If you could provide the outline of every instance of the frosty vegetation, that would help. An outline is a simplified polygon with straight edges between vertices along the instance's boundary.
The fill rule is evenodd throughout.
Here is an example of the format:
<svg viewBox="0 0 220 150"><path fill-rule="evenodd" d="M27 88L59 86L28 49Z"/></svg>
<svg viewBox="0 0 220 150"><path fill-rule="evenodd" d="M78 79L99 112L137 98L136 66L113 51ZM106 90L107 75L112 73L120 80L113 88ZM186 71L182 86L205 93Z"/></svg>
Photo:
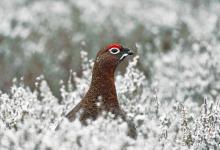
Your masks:
<svg viewBox="0 0 220 150"><path fill-rule="evenodd" d="M140 0L133 1L113 0L109 1L97 0L83 0L77 1L73 0L61 1L2 0L0 7L0 88L4 89L0 93L0 150L45 150L92 149L117 150L126 149L130 150L137 149L160 149L168 150L175 149L220 149L220 39L220 3L216 0L188 0L184 1L172 0L150 0L146 1ZM95 121L89 122L89 126L82 126L79 121L71 123L63 116L80 101L88 89L90 83L91 71L95 54L101 46L116 40L126 45L136 47L136 56L130 60L124 74L117 70L115 77L119 103L136 126L138 134L137 140L132 139L126 135L127 125L121 120L114 120L112 114L108 114L106 118L100 117ZM81 66L79 72L77 66Z"/></svg>
<svg viewBox="0 0 220 150"><path fill-rule="evenodd" d="M82 52L82 62L83 73L81 78L77 77L73 72L68 80L75 80L77 86L73 87L71 82L65 86L62 82L60 88L62 99L59 103L57 98L53 96L43 76L37 78L36 85L36 90L32 92L29 88L25 86L20 82L14 80L14 84L11 89L10 93L0 93L0 145L1 149L12 149L16 150L23 149L109 149L141 149L145 148L150 149L206 149L210 148L214 149L219 148L220 134L220 108L218 98L215 102L210 98L205 99L203 104L200 106L191 99L179 98L183 95L188 97L195 98L191 95L188 95L186 91L181 90L176 93L176 97L170 96L164 88L159 86L160 80L155 84L150 84L146 79L142 72L136 68L138 57L134 58L127 68L125 75L116 75L116 83L119 101L122 107L127 113L130 119L134 121L137 127L138 135L137 140L132 139L126 135L127 124L120 120L116 120L112 119L113 115L109 114L107 118L100 117L96 121L90 122L89 126L82 126L78 120L71 124L64 116L82 97L88 88L90 83L91 67L92 62L88 60L86 53ZM187 84L182 83L180 88L187 89L189 83L186 81ZM187 75L187 70L184 68L183 76ZM194 94L199 94L195 89ZM55 129L59 123L59 129ZM163 81L169 80L164 77ZM211 62L215 59L209 59Z"/></svg>

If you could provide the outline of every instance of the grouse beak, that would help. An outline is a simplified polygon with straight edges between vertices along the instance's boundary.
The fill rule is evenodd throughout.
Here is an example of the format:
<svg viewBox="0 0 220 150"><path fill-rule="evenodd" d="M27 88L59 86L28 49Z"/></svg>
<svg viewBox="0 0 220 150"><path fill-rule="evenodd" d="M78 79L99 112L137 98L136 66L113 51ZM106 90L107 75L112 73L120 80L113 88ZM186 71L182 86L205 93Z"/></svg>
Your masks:
<svg viewBox="0 0 220 150"><path fill-rule="evenodd" d="M124 48L124 52L128 54L129 55L133 55L135 53L133 52L129 49L128 48Z"/></svg>
<svg viewBox="0 0 220 150"><path fill-rule="evenodd" d="M120 61L121 61L129 55L133 55L134 54L130 49L126 48L124 48L123 51L123 53L121 57L120 56Z"/></svg>

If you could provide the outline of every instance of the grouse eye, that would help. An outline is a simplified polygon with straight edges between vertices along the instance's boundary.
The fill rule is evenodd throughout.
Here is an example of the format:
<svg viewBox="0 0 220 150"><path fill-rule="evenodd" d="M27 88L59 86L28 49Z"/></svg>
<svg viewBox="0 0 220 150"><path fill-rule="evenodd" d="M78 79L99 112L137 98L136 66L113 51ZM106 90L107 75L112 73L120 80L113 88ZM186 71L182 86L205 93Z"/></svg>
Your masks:
<svg viewBox="0 0 220 150"><path fill-rule="evenodd" d="M109 52L113 54L117 54L121 51L117 48L112 48L108 51L111 51Z"/></svg>

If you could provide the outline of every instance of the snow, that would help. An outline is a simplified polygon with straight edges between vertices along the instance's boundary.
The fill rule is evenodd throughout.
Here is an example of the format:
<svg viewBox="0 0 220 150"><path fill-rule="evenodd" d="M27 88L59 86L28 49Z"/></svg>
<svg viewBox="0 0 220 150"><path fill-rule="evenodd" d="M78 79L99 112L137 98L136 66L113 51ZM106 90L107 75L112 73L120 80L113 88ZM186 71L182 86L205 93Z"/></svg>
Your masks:
<svg viewBox="0 0 220 150"><path fill-rule="evenodd" d="M61 1L51 0L39 1L17 0L2 0L0 7L0 87L3 91L0 91L0 150L36 150L101 149L109 150L130 149L162 149L166 150L175 149L220 149L220 74L220 65L219 16L220 3L214 0L206 1L151 0L144 1L140 0L96 0L92 1L86 0L75 1L77 0ZM93 60L98 49L111 41L124 43L123 45L132 47L137 55L129 60L124 73L116 73L115 78L119 103L130 119L135 123L138 134L137 140L132 139L126 135L127 125L121 120L114 120L113 114L108 114L107 117L101 116L95 121L88 120L90 126L82 126L78 120L71 124L64 115L80 101L88 89L91 79ZM26 84L27 78L32 77L37 79L33 82L34 88ZM58 89L60 97L54 92L54 88ZM11 88L8 92L4 89L6 85Z"/></svg>
<svg viewBox="0 0 220 150"><path fill-rule="evenodd" d="M28 87L24 87L22 84L13 86L10 93L0 93L0 100L1 111L0 120L0 126L2 130L0 130L0 145L1 149L85 149L120 149L124 148L131 149L141 149L145 148L154 149L174 149L200 148L205 146L212 147L218 146L218 141L213 139L219 139L219 117L220 110L218 101L215 102L210 99L205 101L204 105L200 108L197 103L190 101L184 101L170 98L170 102L164 102L164 98L163 87L160 87L160 81L151 88L151 84L147 83L145 78L141 71L136 68L138 57L134 58L127 68L125 75L117 75L116 80L117 84L118 96L123 109L127 112L130 119L134 120L137 126L138 136L137 140L132 139L126 135L127 125L120 120L113 120L113 115L109 114L108 118L99 117L96 121L92 121L89 126L84 127L77 120L73 123L69 122L64 116L70 109L68 107L81 98L81 94L86 92L85 87L88 87L90 79L87 74L90 72L90 60L87 59L87 55L84 51L82 54L83 62L83 77L79 78L73 75L73 79L80 84L75 89L61 88L62 101L59 105L57 98L53 96L49 87L43 77L39 77L37 81L39 90L31 92ZM59 123L59 127L56 131L54 129ZM159 92L162 97L157 97Z"/></svg>

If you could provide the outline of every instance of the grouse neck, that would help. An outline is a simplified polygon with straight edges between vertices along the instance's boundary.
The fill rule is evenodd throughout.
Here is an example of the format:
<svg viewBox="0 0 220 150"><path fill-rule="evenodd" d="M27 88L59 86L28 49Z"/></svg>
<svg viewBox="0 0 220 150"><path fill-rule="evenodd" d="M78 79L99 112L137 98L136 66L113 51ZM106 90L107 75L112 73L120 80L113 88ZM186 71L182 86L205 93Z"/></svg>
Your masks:
<svg viewBox="0 0 220 150"><path fill-rule="evenodd" d="M117 107L118 106L119 107L115 85L114 74L115 69L107 68L101 68L97 65L95 63L93 70L92 80L90 88L90 91L98 97L100 95L104 102L104 104L109 106L111 105L115 107L115 106Z"/></svg>
<svg viewBox="0 0 220 150"><path fill-rule="evenodd" d="M115 86L114 81L114 76L115 68L113 68L105 67L95 63L94 68L93 66L92 80L92 84L99 84L104 83L108 82L106 83L111 82L105 86Z"/></svg>

